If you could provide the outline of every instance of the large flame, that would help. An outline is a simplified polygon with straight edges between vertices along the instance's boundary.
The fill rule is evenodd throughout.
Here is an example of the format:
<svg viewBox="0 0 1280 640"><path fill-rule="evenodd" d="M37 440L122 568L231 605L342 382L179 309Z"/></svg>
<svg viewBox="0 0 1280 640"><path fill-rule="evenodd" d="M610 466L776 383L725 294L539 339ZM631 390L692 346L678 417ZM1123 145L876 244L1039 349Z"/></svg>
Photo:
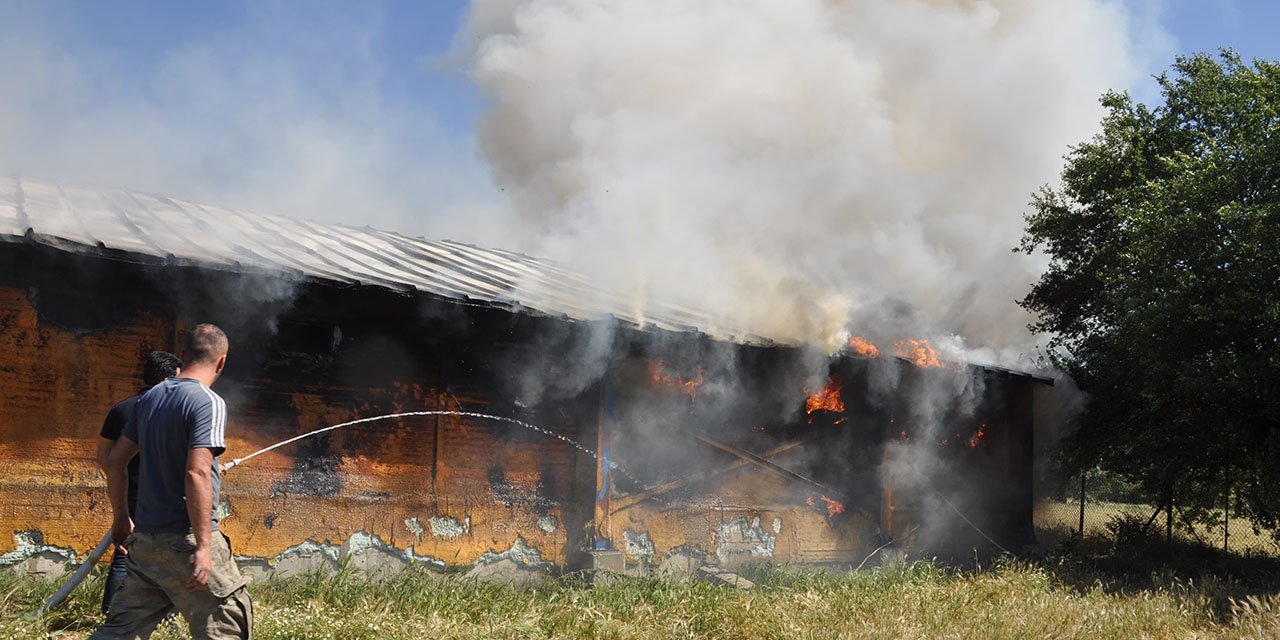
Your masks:
<svg viewBox="0 0 1280 640"><path fill-rule="evenodd" d="M859 336L852 336L849 340L849 346L855 355L865 358L876 358L880 357L880 350L871 342Z"/></svg>
<svg viewBox="0 0 1280 640"><path fill-rule="evenodd" d="M846 409L841 397L841 383L837 378L831 377L827 381L823 389L808 396L806 400L806 413L810 415L817 411L825 411L835 413L841 413Z"/></svg>
<svg viewBox="0 0 1280 640"><path fill-rule="evenodd" d="M694 378L687 379L670 370L666 363L659 359L649 359L648 364L648 372L652 383L657 386L680 390L690 396L691 401L696 401L697 394L704 381L705 369L698 369L697 374Z"/></svg>
<svg viewBox="0 0 1280 640"><path fill-rule="evenodd" d="M944 366L938 357L936 352L927 340L906 339L895 341L895 354L922 368L934 368Z"/></svg>

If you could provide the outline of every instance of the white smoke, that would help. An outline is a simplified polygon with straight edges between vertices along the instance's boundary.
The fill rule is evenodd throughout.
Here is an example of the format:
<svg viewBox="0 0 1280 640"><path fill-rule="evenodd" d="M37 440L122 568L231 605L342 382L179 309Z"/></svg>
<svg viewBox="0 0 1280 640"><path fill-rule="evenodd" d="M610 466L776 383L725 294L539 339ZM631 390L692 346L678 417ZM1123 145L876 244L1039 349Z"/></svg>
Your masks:
<svg viewBox="0 0 1280 640"><path fill-rule="evenodd" d="M952 335L960 347L1016 348L1032 342L1024 327L1030 319L1015 303L1038 277L1039 261L1014 252L1031 192L1055 178L1069 145L1090 137L1102 115L1096 99L1106 89L1126 86L1136 72L1128 15L1121 5L1101 0L648 0L473 0L468 27L474 78L495 100L478 133L480 147L519 213L529 252L568 261L642 305L656 298L712 312L719 331L835 347L851 332L887 338Z"/></svg>

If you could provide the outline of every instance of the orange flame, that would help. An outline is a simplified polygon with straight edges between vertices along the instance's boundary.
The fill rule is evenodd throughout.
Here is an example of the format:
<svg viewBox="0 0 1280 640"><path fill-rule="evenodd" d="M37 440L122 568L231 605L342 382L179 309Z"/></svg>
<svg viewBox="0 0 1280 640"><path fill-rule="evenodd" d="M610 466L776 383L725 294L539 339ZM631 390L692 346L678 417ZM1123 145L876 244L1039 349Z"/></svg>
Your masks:
<svg viewBox="0 0 1280 640"><path fill-rule="evenodd" d="M979 425L977 431L968 439L968 446L971 448L976 448L981 440L985 435L985 423Z"/></svg>
<svg viewBox="0 0 1280 640"><path fill-rule="evenodd" d="M846 409L841 397L841 382L832 376L821 391L809 395L806 400L806 413L811 415L816 411L825 411L835 413L841 413Z"/></svg>
<svg viewBox="0 0 1280 640"><path fill-rule="evenodd" d="M824 495L819 495L820 500L824 503L830 521L835 516L844 512L845 508L843 504L836 500L830 498ZM809 496L805 503L812 508L818 509L814 496Z"/></svg>
<svg viewBox="0 0 1280 640"><path fill-rule="evenodd" d="M895 354L922 368L934 368L943 366L936 353L927 340L906 339L895 342Z"/></svg>
<svg viewBox="0 0 1280 640"><path fill-rule="evenodd" d="M852 336L849 340L849 346L855 355L864 358L876 358L880 357L880 350L873 344L869 341L859 336Z"/></svg>
<svg viewBox="0 0 1280 640"><path fill-rule="evenodd" d="M704 381L705 369L698 369L696 377L687 379L669 370L667 365L661 359L649 359L648 364L648 372L652 383L657 386L677 389L689 395L692 401L696 401L696 396Z"/></svg>

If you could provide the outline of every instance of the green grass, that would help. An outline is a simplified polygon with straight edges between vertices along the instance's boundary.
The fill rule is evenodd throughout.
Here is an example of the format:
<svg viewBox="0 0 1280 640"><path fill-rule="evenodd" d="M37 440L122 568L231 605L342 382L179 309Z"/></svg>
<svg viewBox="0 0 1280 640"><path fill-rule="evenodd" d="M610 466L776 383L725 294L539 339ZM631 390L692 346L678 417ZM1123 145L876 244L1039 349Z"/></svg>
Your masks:
<svg viewBox="0 0 1280 640"><path fill-rule="evenodd" d="M950 568L928 561L850 573L758 568L749 574L758 587L744 592L703 582L626 579L595 588L570 576L533 591L521 591L413 570L386 584L365 584L352 572L252 584L257 622L255 637L266 639L379 638L896 638L1276 638L1280 630L1280 569L1243 558L1223 566L1221 558L1206 557L1186 567L1151 570L1163 557L1129 553L1101 559L1064 555L1036 564L1009 561L982 568ZM23 617L57 586L0 571L0 638L85 637L100 617L95 608L102 581L96 577L78 590L66 607L41 620ZM158 632L155 638L179 638L175 628Z"/></svg>

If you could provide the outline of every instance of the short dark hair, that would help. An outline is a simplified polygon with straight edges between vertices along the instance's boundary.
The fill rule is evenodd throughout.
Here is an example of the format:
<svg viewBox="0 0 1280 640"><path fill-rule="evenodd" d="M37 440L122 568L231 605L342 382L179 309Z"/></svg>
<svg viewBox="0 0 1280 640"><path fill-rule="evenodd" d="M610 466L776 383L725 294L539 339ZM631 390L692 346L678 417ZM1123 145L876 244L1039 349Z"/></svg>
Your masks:
<svg viewBox="0 0 1280 640"><path fill-rule="evenodd" d="M164 351L151 351L146 357L143 369L143 380L147 387L154 386L164 380L177 374L178 370L182 365L182 361L174 354Z"/></svg>
<svg viewBox="0 0 1280 640"><path fill-rule="evenodd" d="M215 325L206 323L197 325L191 329L187 336L184 351L185 362L189 365L205 362L211 363L227 353L229 348L229 342L225 333Z"/></svg>

